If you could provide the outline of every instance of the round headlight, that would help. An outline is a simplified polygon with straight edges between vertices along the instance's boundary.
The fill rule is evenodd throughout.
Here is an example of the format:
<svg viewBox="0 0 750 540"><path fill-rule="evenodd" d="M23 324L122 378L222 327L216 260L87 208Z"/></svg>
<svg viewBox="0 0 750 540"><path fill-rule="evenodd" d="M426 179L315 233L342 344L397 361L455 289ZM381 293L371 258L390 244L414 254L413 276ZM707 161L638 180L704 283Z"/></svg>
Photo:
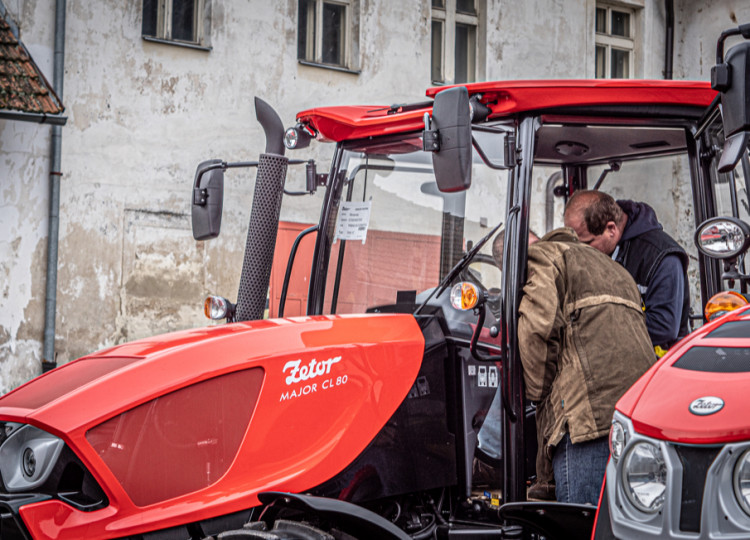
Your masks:
<svg viewBox="0 0 750 540"><path fill-rule="evenodd" d="M284 136L284 142L285 146L289 149L295 149L299 141L298 131L292 127L286 130Z"/></svg>
<svg viewBox="0 0 750 540"><path fill-rule="evenodd" d="M36 457L34 452L32 448L27 447L24 451L22 457L22 469L25 476L29 478L33 477L36 471Z"/></svg>
<svg viewBox="0 0 750 540"><path fill-rule="evenodd" d="M640 442L633 446L626 456L623 466L623 487L628 498L635 507L644 512L652 513L661 509L664 503L667 469L660 448L652 443Z"/></svg>
<svg viewBox="0 0 750 540"><path fill-rule="evenodd" d="M617 421L613 421L610 432L609 441L610 453L615 461L619 461L622 456L626 443L626 437L623 425Z"/></svg>
<svg viewBox="0 0 750 540"><path fill-rule="evenodd" d="M750 450L746 450L741 456L735 466L733 478L733 484L735 495L740 505L745 512L750 515Z"/></svg>

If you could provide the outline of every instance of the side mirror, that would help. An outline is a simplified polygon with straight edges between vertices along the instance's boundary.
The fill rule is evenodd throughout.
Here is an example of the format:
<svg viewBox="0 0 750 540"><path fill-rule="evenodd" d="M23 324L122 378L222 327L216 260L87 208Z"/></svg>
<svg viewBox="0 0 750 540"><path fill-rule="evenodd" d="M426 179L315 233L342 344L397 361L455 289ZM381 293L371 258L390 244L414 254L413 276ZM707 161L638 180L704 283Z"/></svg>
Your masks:
<svg viewBox="0 0 750 540"><path fill-rule="evenodd" d="M728 37L734 35L742 35L745 39L750 39L750 24L746 24L734 29L723 32L717 43L717 65L711 69L711 87L721 93L722 115L725 140L724 147L718 167L719 172L728 172L735 167L747 145L750 135L750 86L746 77L750 74L748 67L750 60L750 43L744 42L732 47L722 60L724 40Z"/></svg>
<svg viewBox="0 0 750 540"><path fill-rule="evenodd" d="M441 91L435 97L433 108L431 125L426 125L424 143L427 150L435 150L432 157L434 173L438 187L442 192L456 192L468 189L471 184L472 148L471 113L468 92L465 87L460 86ZM431 147L427 146L430 140L438 144Z"/></svg>
<svg viewBox="0 0 750 540"><path fill-rule="evenodd" d="M746 283L750 277L739 272L738 265L738 258L745 253L750 246L750 226L738 219L731 217L716 217L704 221L698 228L695 235L695 243L700 253L708 257L723 260L724 269L721 277L732 287L736 279Z"/></svg>
<svg viewBox="0 0 750 540"><path fill-rule="evenodd" d="M743 254L750 246L750 226L738 219L727 217L716 217L707 220L700 224L695 234L695 244L699 251L705 256L717 259L733 260Z"/></svg>
<svg viewBox="0 0 750 540"><path fill-rule="evenodd" d="M222 160L215 159L201 162L197 168L194 182L191 206L193 235L196 240L205 240L217 237L220 231L223 208L224 166Z"/></svg>

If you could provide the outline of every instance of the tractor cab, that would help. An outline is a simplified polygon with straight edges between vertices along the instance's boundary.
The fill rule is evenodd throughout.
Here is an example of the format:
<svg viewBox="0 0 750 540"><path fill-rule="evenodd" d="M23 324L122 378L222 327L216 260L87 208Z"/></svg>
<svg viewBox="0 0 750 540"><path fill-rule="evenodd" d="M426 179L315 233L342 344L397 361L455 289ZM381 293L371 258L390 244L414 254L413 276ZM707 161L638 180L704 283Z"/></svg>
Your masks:
<svg viewBox="0 0 750 540"><path fill-rule="evenodd" d="M417 319L425 339L424 360L408 397L370 446L336 476L309 491L316 496L343 499L372 509L412 535L448 537L456 526L468 537L484 538L488 527L509 535L514 527L550 538L587 536L593 528L594 508L526 500L528 487L535 479L534 405L525 399L517 335L518 309L526 277L527 248L531 232L540 237L563 224L563 211L568 198L579 189L602 190L617 198L651 205L663 227L687 253L691 329L704 325L704 308L712 296L726 289L748 292L742 250L736 249L730 265L694 243L694 231L715 250L734 238L723 225L700 226L718 215L747 221L749 212L747 131L750 127L744 107L744 60L749 47L743 43L718 60L713 83L663 80L552 80L485 82L427 89L428 101L412 104L323 107L301 111L285 134L286 147L303 155L312 141L331 144L330 168L326 174L309 161L283 158L285 164L307 163L306 192L323 191L318 222L298 223L293 234L275 229L262 246L249 233L245 264L255 261L253 250L274 263L267 294L270 317L408 314ZM490 413L499 415L503 436L495 453L500 463L493 488L476 491L472 468L480 430ZM285 222L277 204L263 222ZM239 310L225 299L213 299L216 304ZM239 296L251 276L243 271ZM282 215L296 214L291 202ZM497 395L502 407L490 407ZM266 181L259 170L258 185Z"/></svg>

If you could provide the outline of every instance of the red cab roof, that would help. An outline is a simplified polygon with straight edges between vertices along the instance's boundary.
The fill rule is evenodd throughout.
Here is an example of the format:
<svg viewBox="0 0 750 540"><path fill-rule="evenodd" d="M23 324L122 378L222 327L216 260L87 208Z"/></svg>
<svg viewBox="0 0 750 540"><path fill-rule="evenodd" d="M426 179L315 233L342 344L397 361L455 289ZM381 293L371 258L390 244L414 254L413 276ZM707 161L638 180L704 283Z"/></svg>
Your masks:
<svg viewBox="0 0 750 540"><path fill-rule="evenodd" d="M480 94L482 102L488 105L492 111L490 118L507 117L530 111L584 106L659 105L687 106L706 108L717 95L708 82L692 81L619 79L615 80L582 80L527 80L484 82L465 85L471 95ZM336 142L417 130L422 129L424 112L431 112L431 105L425 105L409 111L397 106L339 106L315 108L299 112L296 120L309 124L318 131L320 140ZM426 94L430 99L449 86L428 88Z"/></svg>

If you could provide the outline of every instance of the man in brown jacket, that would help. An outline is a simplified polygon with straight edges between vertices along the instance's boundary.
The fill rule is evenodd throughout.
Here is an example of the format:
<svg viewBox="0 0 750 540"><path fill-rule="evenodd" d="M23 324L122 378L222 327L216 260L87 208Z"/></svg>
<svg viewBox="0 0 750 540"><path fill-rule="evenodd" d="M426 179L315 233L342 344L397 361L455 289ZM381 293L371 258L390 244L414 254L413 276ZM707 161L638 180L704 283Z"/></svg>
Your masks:
<svg viewBox="0 0 750 540"><path fill-rule="evenodd" d="M528 276L519 310L518 339L528 399L538 403L538 421L545 440L539 450L552 457L558 501L596 504L609 455L608 435L616 401L656 361L647 330L639 292L630 274L621 266L599 251L580 242L572 229L562 228L551 232L530 247L528 253Z"/></svg>

